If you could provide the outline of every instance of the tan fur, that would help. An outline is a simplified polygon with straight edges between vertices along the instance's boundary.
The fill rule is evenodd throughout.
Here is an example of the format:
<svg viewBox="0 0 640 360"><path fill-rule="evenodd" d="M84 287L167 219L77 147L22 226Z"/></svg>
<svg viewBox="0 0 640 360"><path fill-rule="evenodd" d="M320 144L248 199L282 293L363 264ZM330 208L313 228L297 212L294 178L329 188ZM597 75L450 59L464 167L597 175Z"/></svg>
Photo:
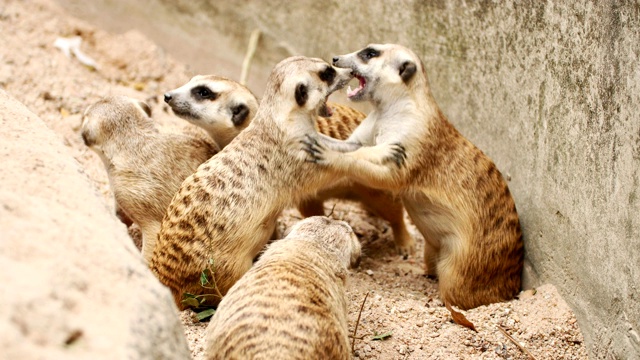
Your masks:
<svg viewBox="0 0 640 360"><path fill-rule="evenodd" d="M171 106L175 114L192 123L203 128L220 144L227 144L248 125L254 116L259 102L248 88L232 80L213 75L198 75L182 86L165 94L165 102ZM370 211L388 221L393 231L396 248L401 255L407 256L415 252L415 241L408 231L403 217L404 211L400 199L387 192L370 188L353 182L346 181L329 189L324 189L315 196L303 200L298 206L300 213L306 217L325 214L323 202L330 198L341 198L360 202ZM316 130L323 134L336 139L346 140L366 116L362 113L345 105L331 104L333 114L329 117L316 117ZM234 111L243 105L249 110L241 121L233 121Z"/></svg>
<svg viewBox="0 0 640 360"><path fill-rule="evenodd" d="M294 57L282 61L273 70L268 80L266 91L255 118L236 138L219 153L200 166L195 173L186 179L172 201L164 218L150 266L162 283L170 288L179 307L184 307L181 302L184 293L199 294L210 294L215 292L200 285L200 274L212 260L216 287L222 295L251 267L253 260L269 239L275 227L276 218L285 207L293 205L334 181L334 177L306 160L306 155L299 147L297 139L305 133L314 133L315 116L326 107L326 98L332 91L343 86L350 77L348 70L334 69L320 59ZM207 303L215 304L221 299L212 294Z"/></svg>
<svg viewBox="0 0 640 360"><path fill-rule="evenodd" d="M135 222L140 226L143 236L142 252L146 262L150 259L161 221L172 198L185 178L194 172L197 166L218 152L217 145L207 139L181 134L170 134L160 133L150 116L150 109L145 103L123 96L114 96L101 99L87 108L83 117L82 134L85 144L100 156L105 166L116 203L116 213L125 223Z"/></svg>
<svg viewBox="0 0 640 360"><path fill-rule="evenodd" d="M258 261L229 291L218 307L207 329L205 350L207 359L267 359L351 359L349 343L347 316L347 300L345 296L345 284L349 268L356 263L360 256L360 245L357 238L347 223L318 216L305 219L295 225L287 237L269 245Z"/></svg>
<svg viewBox="0 0 640 360"><path fill-rule="evenodd" d="M434 101L421 60L410 50L399 45L371 45L363 50L334 58L336 66L352 69L357 78L366 81L364 88L351 96L353 100L370 100L375 108L347 141L350 145L359 144L366 145L355 151L344 153L334 145L312 137L306 140L307 148L313 159L336 172L373 187L391 190L400 194L407 211L425 239L425 262L428 273L438 275L440 294L444 301L466 309L513 298L520 290L523 259L522 235L515 205L506 183L493 162L450 124Z"/></svg>

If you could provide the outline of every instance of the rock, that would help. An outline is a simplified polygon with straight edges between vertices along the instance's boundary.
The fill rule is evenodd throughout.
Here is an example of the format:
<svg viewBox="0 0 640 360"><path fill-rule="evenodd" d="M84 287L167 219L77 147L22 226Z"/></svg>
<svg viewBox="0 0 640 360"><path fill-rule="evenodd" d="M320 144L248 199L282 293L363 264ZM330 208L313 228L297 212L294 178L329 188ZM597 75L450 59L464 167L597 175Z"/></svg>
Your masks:
<svg viewBox="0 0 640 360"><path fill-rule="evenodd" d="M373 276L374 272L370 269L368 269L367 271L366 269L366 274L370 276Z"/></svg>
<svg viewBox="0 0 640 360"><path fill-rule="evenodd" d="M2 358L15 359L58 358L89 359L188 359L190 355L176 309L168 290L161 285L147 268L128 235L125 226L112 214L77 162L73 159L58 137L35 115L5 92L0 89L0 162L3 168L0 172L0 230L0 286L0 325Z"/></svg>

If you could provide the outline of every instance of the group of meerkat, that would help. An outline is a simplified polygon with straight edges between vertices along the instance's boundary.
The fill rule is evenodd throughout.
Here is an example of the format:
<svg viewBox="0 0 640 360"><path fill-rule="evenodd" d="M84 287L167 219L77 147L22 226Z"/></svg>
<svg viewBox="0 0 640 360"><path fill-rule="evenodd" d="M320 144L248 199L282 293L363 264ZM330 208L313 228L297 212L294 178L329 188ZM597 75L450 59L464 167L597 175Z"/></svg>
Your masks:
<svg viewBox="0 0 640 360"><path fill-rule="evenodd" d="M404 209L425 239L424 260L427 274L437 276L442 302L466 309L513 298L520 290L523 259L522 235L513 197L494 163L450 124L433 99L423 64L415 53L400 45L370 45L359 51L333 58L333 65L319 59L298 56L285 59L273 68L260 103L247 88L229 79L213 76L195 76L185 85L164 94L164 100L178 116L206 130L211 139L161 133L155 128L146 104L126 97L108 97L89 107L83 117L82 135L86 145L98 153L105 164L118 210L140 226L143 234L143 257L159 280L169 288L179 309L185 308L184 296L197 297L202 304L218 307L207 331L208 358L253 358L291 354L301 358L349 358L344 287L348 268L360 259L360 245L349 225L316 215L324 215L323 201L332 196L356 200L391 224L397 251L406 258L415 252L415 243L403 219ZM355 77L359 82L358 89L347 91L351 101L370 101L374 109L368 116L343 105L327 105L327 98ZM307 219L297 223L286 237L266 246L274 233L277 216L289 206L296 206ZM294 345L279 342L281 338L293 340Z"/></svg>

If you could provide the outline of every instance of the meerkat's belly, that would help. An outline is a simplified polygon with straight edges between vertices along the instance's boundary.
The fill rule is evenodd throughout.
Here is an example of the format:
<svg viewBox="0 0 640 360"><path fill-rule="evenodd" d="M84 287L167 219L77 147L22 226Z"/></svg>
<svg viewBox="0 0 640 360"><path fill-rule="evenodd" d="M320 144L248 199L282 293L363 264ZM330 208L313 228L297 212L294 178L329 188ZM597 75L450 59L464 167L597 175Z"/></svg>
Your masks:
<svg viewBox="0 0 640 360"><path fill-rule="evenodd" d="M450 209L440 204L433 199L422 193L416 194L404 195L402 199L406 210L412 220L427 242L436 248L440 248L442 240L456 233L456 223L454 215Z"/></svg>

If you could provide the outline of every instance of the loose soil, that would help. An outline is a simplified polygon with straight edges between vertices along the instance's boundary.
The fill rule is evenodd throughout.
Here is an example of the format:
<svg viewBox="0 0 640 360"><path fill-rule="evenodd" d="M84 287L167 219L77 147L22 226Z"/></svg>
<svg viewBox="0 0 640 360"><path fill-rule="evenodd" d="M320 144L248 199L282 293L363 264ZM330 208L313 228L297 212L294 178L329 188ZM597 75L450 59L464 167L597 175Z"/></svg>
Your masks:
<svg viewBox="0 0 640 360"><path fill-rule="evenodd" d="M454 323L438 297L437 282L423 276L422 238L412 225L411 230L418 242L417 256L406 260L394 254L391 230L385 222L369 214L354 203L329 200L325 205L328 211L335 206L332 216L349 222L361 240L364 253L362 264L348 278L349 326L352 333L360 315L355 342L355 359L529 359L527 355L501 332L500 328L507 332L537 359L587 359L585 345L573 313L551 284L520 293L519 299L477 308L463 313L476 325L477 333ZM184 131L185 123L174 117L162 101L163 92L180 86L193 75L185 64L179 63L141 33L135 30L120 34L108 33L69 15L50 0L17 1L5 0L0 6L0 31L3 35L3 44L0 48L0 87L26 105L53 129L81 165L107 203L113 204L107 177L100 159L85 147L79 135L81 115L86 107L103 96L121 94L147 101L154 111L154 117L166 131ZM80 49L97 61L98 69L89 69L73 57L69 58L53 45L57 37L79 36L84 40ZM193 323L193 312L185 311L181 316L194 358L202 360L204 323ZM283 231L301 218L296 210L287 210L281 219L278 227ZM368 298L360 314L360 309L367 292ZM135 239L136 230L134 226L130 231Z"/></svg>

